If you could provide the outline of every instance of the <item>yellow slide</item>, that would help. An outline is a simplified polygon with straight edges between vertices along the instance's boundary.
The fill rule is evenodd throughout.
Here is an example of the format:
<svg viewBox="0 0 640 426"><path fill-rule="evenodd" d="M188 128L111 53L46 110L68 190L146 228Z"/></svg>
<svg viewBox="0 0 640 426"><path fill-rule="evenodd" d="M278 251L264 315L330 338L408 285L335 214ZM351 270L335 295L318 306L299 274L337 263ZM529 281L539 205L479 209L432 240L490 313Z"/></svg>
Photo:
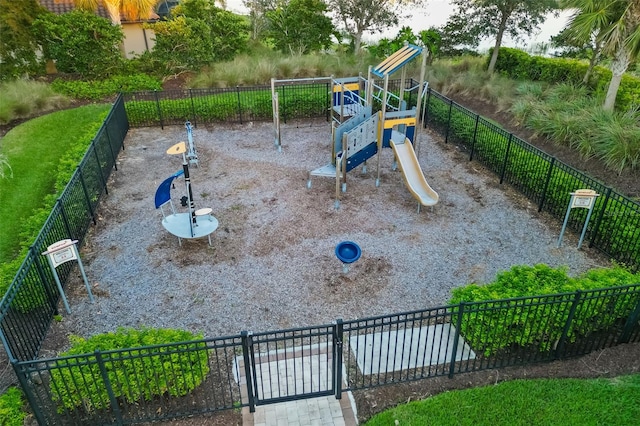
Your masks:
<svg viewBox="0 0 640 426"><path fill-rule="evenodd" d="M426 206L432 206L438 203L439 197L437 193L430 187L425 178L411 143L407 138L403 143L395 143L392 138L390 143L399 164L400 169L403 174L408 189L421 205Z"/></svg>

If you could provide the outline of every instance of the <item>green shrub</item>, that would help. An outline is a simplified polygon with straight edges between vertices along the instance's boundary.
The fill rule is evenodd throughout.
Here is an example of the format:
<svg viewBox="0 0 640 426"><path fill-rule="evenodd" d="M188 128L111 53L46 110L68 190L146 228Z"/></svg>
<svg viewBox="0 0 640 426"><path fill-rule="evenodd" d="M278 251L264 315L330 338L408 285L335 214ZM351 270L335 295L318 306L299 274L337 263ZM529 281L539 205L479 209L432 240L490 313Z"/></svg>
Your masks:
<svg viewBox="0 0 640 426"><path fill-rule="evenodd" d="M196 90L193 99L188 98L153 101L133 99L127 101L125 106L130 124L134 126L161 120L170 121L177 121L192 120L205 122L216 121L240 121L240 113L243 119L272 119L272 97L270 89L265 88L261 90L222 90L217 93L214 89L208 95ZM320 116L326 112L327 102L327 95L324 91L315 89L297 89L286 92L286 96L280 95L280 117L291 117Z"/></svg>
<svg viewBox="0 0 640 426"><path fill-rule="evenodd" d="M98 80L90 81L80 80L66 81L61 79L57 79L52 82L51 86L55 91L74 98L80 99L99 100L116 94L122 92L129 92L151 90L161 90L162 86L161 82L157 79L148 75L142 74L135 74L124 76L114 76L104 80Z"/></svg>
<svg viewBox="0 0 640 426"><path fill-rule="evenodd" d="M0 424L3 426L21 426L23 425L26 414L23 410L24 403L21 392L18 388L12 387L0 396Z"/></svg>
<svg viewBox="0 0 640 426"><path fill-rule="evenodd" d="M501 47L495 69L500 73L513 79L520 80L542 81L554 84L560 83L581 84L588 67L588 63L564 58L547 58L535 56L531 56L527 53L517 49ZM640 104L640 78L624 73L616 98L616 110L621 111L626 111ZM586 86L593 92L596 97L604 98L610 83L612 75L611 71L601 66L595 66ZM490 51L488 58L492 57Z"/></svg>
<svg viewBox="0 0 640 426"><path fill-rule="evenodd" d="M500 273L493 282L481 286L473 284L453 290L449 303L453 305L463 302L471 304L464 308L460 331L471 347L487 356L499 354L501 350L517 345L521 347L536 346L543 352L553 348L561 337L576 299L575 292L602 289L627 285L640 284L640 274L634 274L621 267L595 269L575 278L569 277L565 268L553 268L541 264L533 266L514 266L511 270ZM584 297L578 300L566 337L571 341L599 330L606 329L619 320L626 318L639 302L638 295L613 292L599 300ZM453 312L457 315L459 307L454 307ZM558 295L549 297L544 295Z"/></svg>
<svg viewBox="0 0 640 426"><path fill-rule="evenodd" d="M171 329L157 329L143 328L138 330L130 328L118 328L116 332L102 334L86 339L75 336L70 338L73 344L71 349L61 354L51 375L50 389L54 400L59 403L62 409L72 410L81 407L88 412L108 407L110 402L97 357L96 351L100 351L103 369L107 376L112 390L117 398L130 403L135 403L141 399L148 400L166 394L173 396L184 396L200 385L209 372L208 355L205 343L196 341L203 337L186 331Z"/></svg>

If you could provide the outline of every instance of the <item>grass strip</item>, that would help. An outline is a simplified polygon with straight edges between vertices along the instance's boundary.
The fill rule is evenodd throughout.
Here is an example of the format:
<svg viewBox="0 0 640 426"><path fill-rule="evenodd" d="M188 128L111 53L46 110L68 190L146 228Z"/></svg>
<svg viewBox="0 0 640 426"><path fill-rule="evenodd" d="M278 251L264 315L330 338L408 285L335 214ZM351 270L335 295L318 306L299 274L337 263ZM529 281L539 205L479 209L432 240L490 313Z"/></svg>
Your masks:
<svg viewBox="0 0 640 426"><path fill-rule="evenodd" d="M397 406L375 416L367 422L365 426L394 425L404 426L415 425L489 425L493 426L536 425L636 425L640 416L640 374L605 379L550 379L518 380L501 383L497 385L443 393L427 399Z"/></svg>

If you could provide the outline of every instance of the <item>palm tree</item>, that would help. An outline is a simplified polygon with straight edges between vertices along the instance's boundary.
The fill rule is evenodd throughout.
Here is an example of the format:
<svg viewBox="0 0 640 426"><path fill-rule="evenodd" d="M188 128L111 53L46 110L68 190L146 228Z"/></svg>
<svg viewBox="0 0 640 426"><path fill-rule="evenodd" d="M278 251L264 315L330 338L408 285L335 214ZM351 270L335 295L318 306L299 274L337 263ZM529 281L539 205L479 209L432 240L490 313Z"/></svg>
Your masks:
<svg viewBox="0 0 640 426"><path fill-rule="evenodd" d="M108 12L113 24L117 25L121 24L121 15L130 20L147 20L159 0L74 0L75 5L78 9L92 11L96 11L99 5L102 4Z"/></svg>
<svg viewBox="0 0 640 426"><path fill-rule="evenodd" d="M622 77L628 67L640 53L640 0L565 0L565 7L577 9L570 20L567 29L577 38L587 39L591 34L596 33L598 40L601 44L603 55L609 56L612 60L610 67L612 72L612 76L603 106L604 110L613 111L617 94Z"/></svg>

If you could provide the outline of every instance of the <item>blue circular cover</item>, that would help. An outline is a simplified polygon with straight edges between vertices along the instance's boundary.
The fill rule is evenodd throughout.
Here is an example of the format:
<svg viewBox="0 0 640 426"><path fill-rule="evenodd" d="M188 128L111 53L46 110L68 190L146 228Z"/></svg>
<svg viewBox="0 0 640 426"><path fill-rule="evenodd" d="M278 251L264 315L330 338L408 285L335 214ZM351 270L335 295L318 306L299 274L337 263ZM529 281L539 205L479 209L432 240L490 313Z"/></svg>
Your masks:
<svg viewBox="0 0 640 426"><path fill-rule="evenodd" d="M335 249L335 253L338 259L344 263L350 264L356 261L360 258L361 254L361 250L360 246L356 243L351 241L343 241L338 244Z"/></svg>

